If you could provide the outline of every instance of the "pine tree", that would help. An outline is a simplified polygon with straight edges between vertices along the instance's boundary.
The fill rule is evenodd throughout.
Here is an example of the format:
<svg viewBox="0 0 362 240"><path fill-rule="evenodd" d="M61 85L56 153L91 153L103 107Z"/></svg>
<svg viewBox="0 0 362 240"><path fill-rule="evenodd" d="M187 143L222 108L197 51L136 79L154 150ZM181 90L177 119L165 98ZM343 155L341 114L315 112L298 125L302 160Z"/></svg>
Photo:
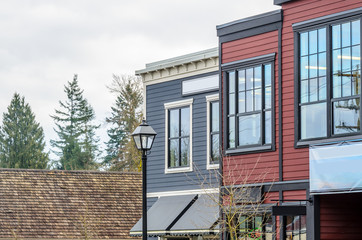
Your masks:
<svg viewBox="0 0 362 240"><path fill-rule="evenodd" d="M110 141L106 142L107 148L106 147L107 154L103 162L109 170L126 171L140 171L140 152L136 149L133 141L130 136L134 129L141 123L142 117L142 104L143 100L142 93L142 83L140 78L133 76L124 75L120 77L116 75L113 75L113 82L108 88L111 93L116 93L117 95L115 105L111 109L111 116L105 119L107 123L111 124L111 127L107 131Z"/></svg>
<svg viewBox="0 0 362 240"><path fill-rule="evenodd" d="M83 91L79 87L77 79L77 75L74 75L73 81L68 83L64 89L68 99L65 102L59 101L61 109L55 109L55 115L51 116L55 123L57 129L54 129L58 136L58 140L51 140L52 147L58 149L54 151L59 157L59 159L56 163L56 167L59 169L74 170L93 170L99 168L96 159L99 155L99 150L97 144L99 140L94 131L100 127L92 123L95 117L94 110L88 102L83 96Z"/></svg>
<svg viewBox="0 0 362 240"><path fill-rule="evenodd" d="M45 145L43 129L35 120L35 116L28 103L25 103L25 98L16 93L15 93L11 102L7 109L8 111L3 114L3 124L0 130L0 167L5 168L18 168L39 169L43 169L47 168L49 159L48 154L44 152Z"/></svg>

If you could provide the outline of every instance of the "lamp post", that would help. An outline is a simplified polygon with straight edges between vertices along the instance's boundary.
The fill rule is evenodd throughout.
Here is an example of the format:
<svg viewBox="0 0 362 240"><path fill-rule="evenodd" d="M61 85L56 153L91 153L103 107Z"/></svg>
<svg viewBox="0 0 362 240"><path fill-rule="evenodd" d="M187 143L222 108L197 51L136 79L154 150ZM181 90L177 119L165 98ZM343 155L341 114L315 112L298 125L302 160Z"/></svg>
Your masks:
<svg viewBox="0 0 362 240"><path fill-rule="evenodd" d="M142 237L143 240L147 240L147 184L146 174L147 162L147 153L152 147L154 139L157 134L151 126L150 127L144 119L141 124L136 128L132 134L135 143L138 150L142 150L142 184L143 188L142 195Z"/></svg>

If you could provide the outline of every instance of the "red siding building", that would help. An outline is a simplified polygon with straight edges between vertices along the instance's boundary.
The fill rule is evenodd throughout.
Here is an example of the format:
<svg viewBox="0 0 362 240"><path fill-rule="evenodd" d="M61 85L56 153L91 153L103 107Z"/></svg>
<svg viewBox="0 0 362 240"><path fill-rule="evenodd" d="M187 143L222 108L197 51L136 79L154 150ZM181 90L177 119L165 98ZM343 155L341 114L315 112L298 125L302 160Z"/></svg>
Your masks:
<svg viewBox="0 0 362 240"><path fill-rule="evenodd" d="M274 0L274 4L280 5L282 9L216 26L219 42L221 100L223 168L224 187L245 188L260 186L262 195L259 200L249 202L262 205L268 214L263 213L264 221L273 224L273 234L267 232L267 224L260 228L266 239L362 239L361 201L362 181L362 150L360 143L362 136L360 122L362 111L360 102L361 98L361 32L362 0ZM249 239L245 233L252 230L244 226L240 231L240 239ZM267 215L273 220L264 220Z"/></svg>

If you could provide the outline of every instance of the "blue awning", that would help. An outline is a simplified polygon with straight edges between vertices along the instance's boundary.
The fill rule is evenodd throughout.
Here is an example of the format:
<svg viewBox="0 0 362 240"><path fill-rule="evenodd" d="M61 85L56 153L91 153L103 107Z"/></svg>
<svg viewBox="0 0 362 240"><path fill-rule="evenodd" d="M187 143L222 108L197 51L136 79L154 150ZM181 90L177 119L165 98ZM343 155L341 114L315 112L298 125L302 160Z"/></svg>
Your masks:
<svg viewBox="0 0 362 240"><path fill-rule="evenodd" d="M174 235L193 235L214 234L218 232L218 228L217 223L219 210L217 204L212 201L207 195L184 195L182 196L160 197L152 207L147 211L148 223L148 235L151 236ZM142 235L142 219L141 218L131 230L129 234L137 236Z"/></svg>

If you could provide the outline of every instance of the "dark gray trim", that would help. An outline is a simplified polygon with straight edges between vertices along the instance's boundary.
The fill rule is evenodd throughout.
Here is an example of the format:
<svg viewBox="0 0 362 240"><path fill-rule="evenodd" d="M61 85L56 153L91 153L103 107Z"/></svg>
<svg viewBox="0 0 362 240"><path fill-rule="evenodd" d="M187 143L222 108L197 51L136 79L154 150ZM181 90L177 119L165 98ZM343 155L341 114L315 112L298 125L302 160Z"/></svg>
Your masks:
<svg viewBox="0 0 362 240"><path fill-rule="evenodd" d="M282 124L283 120L282 113L282 65L282 29L281 27L278 31L278 101L278 111L279 125L278 123L279 131L279 139L278 143L279 155L279 181L283 181L283 133L282 128L283 130ZM275 120L275 115L274 118Z"/></svg>
<svg viewBox="0 0 362 240"><path fill-rule="evenodd" d="M225 154L229 156L236 155L248 154L253 153L261 152L265 152L269 150L271 151L275 151L275 148L272 146L274 145L261 145L263 146L247 147L242 148L227 150L225 150Z"/></svg>
<svg viewBox="0 0 362 240"><path fill-rule="evenodd" d="M232 187L237 188L244 188L259 187L263 186L263 192L273 192L280 191L301 190L308 190L309 188L309 180L295 180L293 181L270 182L264 183L244 184L242 185L224 186L220 187L223 188L228 188ZM282 196L279 196L279 199L282 200Z"/></svg>
<svg viewBox="0 0 362 240"><path fill-rule="evenodd" d="M217 26L217 35L221 43L243 38L248 37L259 34L276 30L280 27L282 20L282 9L269 12L242 19Z"/></svg>
<svg viewBox="0 0 362 240"><path fill-rule="evenodd" d="M304 28L308 28L313 25L313 26L321 24L325 24L330 22L333 21L338 21L347 18L356 16L362 14L362 7L358 8L357 8L337 13L328 15L321 17L293 24L292 25L293 29L296 31L300 31L304 29Z"/></svg>
<svg viewBox="0 0 362 240"><path fill-rule="evenodd" d="M303 148L311 146L309 145L314 145L331 144L346 141L356 141L361 140L361 135L354 135L350 136L346 136L337 138L327 138L315 140L303 141L298 141L296 144L296 148Z"/></svg>
<svg viewBox="0 0 362 240"><path fill-rule="evenodd" d="M272 206L272 215L285 216L305 215L306 215L307 211L306 210L306 206Z"/></svg>
<svg viewBox="0 0 362 240"><path fill-rule="evenodd" d="M271 61L274 61L276 53L270 53L272 54L268 54L241 60L231 62L223 64L221 64L221 70L224 71L233 70L238 67L240 66L244 67L248 67L250 65L255 65L260 64Z"/></svg>
<svg viewBox="0 0 362 240"><path fill-rule="evenodd" d="M266 25L253 28L242 31L237 32L223 36L220 36L219 38L222 43L232 41L249 37L265 33L273 31L275 31L281 27L281 22L276 22L278 23L273 23Z"/></svg>
<svg viewBox="0 0 362 240"><path fill-rule="evenodd" d="M290 2L294 0L274 0L274 5L279 5L279 6L283 4L284 3Z"/></svg>

